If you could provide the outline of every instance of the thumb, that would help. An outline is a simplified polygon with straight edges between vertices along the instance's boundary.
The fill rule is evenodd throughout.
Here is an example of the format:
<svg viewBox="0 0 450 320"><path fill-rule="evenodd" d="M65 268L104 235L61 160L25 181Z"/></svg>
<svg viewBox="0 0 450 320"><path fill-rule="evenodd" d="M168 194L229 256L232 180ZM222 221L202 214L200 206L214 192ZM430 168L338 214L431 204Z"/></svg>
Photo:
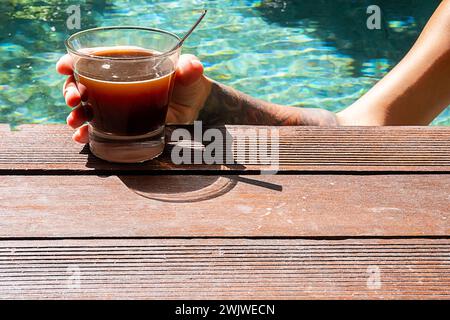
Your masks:
<svg viewBox="0 0 450 320"><path fill-rule="evenodd" d="M176 83L184 86L188 86L194 84L203 74L204 69L202 64L196 56L189 54L185 54L180 57L178 68L176 74Z"/></svg>

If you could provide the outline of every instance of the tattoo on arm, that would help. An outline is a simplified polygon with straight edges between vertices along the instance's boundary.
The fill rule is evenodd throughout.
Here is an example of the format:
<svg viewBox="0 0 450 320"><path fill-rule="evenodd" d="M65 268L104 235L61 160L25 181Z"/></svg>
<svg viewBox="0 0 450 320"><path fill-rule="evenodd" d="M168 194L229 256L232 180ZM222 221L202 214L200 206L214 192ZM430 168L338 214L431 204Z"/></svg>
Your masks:
<svg viewBox="0 0 450 320"><path fill-rule="evenodd" d="M247 95L222 84L213 81L210 93L198 118L207 124L214 125L232 124L251 125L270 125L274 126L291 125L337 126L337 122L335 114L325 110L319 109L311 109L283 106L271 103L251 97Z"/></svg>

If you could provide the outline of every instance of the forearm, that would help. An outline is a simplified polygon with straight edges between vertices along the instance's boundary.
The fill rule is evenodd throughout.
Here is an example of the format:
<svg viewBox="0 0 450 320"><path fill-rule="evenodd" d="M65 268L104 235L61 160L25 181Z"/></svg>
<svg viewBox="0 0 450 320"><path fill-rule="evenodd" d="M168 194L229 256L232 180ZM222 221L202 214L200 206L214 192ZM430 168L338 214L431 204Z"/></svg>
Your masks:
<svg viewBox="0 0 450 320"><path fill-rule="evenodd" d="M199 115L199 119L208 124L214 125L227 124L256 125L270 125L275 126L286 125L310 125L333 126L338 125L334 114L328 111L319 109L309 109L294 107L282 106L254 98L227 86L214 81L212 81L209 95Z"/></svg>
<svg viewBox="0 0 450 320"><path fill-rule="evenodd" d="M428 23L415 45L400 63L386 76L366 94L348 108L338 114L339 122L344 125L427 125L450 104L450 0L444 0Z"/></svg>

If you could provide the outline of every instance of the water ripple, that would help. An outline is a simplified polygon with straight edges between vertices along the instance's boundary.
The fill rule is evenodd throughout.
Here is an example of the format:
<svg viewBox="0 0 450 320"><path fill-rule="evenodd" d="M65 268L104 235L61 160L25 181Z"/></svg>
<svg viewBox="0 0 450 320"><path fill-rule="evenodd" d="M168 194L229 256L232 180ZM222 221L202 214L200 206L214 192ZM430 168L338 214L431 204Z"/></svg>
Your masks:
<svg viewBox="0 0 450 320"><path fill-rule="evenodd" d="M189 25L198 16L198 9L208 7L210 12L206 19L185 45L184 51L198 55L203 62L210 77L223 82L254 96L281 104L325 108L332 111L338 111L354 102L385 74L396 63L390 58L370 58L360 61L344 50L349 43L339 43L334 29L324 38L319 21L308 17L299 21L272 22L261 15L261 10L279 10L279 20L284 15L292 16L293 12L283 12L283 6L268 8L270 1L242 0L223 1L189 0L166 0L162 1L136 0L132 2L124 0L96 2L85 0L80 2L83 28L114 25L130 25L153 26L183 34ZM54 64L64 52L63 40L73 31L67 30L65 23L67 3L75 4L75 1L49 0L44 6L41 1L24 1L13 8L8 1L0 3L0 16L2 23L0 34L0 123L46 123L63 122L68 112L61 95L61 89L64 79L55 73ZM415 18L401 17L388 21L388 27L398 33L417 32L419 23ZM437 125L450 125L450 111L448 107L433 123ZM352 2L344 5L343 10L349 10ZM373 46L382 46L377 43L367 43ZM400 51L408 48L393 48ZM342 28L353 28L350 24Z"/></svg>

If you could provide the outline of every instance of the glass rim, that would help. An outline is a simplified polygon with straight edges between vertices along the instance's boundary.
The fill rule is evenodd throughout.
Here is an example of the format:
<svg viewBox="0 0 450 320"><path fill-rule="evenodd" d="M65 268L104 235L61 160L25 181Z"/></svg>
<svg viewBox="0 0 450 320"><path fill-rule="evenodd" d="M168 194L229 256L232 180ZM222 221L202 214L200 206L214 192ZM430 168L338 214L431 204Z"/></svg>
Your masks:
<svg viewBox="0 0 450 320"><path fill-rule="evenodd" d="M118 29L140 30L163 34L168 35L174 38L179 42L182 39L174 33L168 31L156 28L145 27L137 26L110 26L106 27L102 27L92 28L76 32L68 37L64 42L67 49L70 53L83 57L88 58L102 60L120 60L125 61L148 60L155 59L173 54L182 47L178 44L173 48L167 51L154 55L150 56L134 57L116 57L98 56L91 54L81 52L77 50L72 46L71 41L78 36L88 33L98 31Z"/></svg>

